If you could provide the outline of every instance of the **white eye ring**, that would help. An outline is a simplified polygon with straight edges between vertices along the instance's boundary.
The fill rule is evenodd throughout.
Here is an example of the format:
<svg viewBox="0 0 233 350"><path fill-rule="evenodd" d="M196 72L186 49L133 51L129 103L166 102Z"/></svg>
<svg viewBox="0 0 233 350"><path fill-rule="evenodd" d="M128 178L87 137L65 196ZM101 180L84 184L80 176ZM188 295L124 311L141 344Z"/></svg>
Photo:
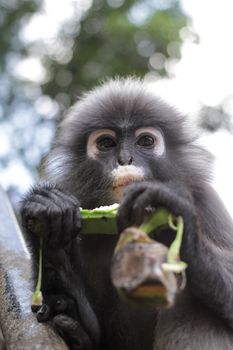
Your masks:
<svg viewBox="0 0 233 350"><path fill-rule="evenodd" d="M140 136L144 136L146 135L150 136L155 140L154 145L150 148L153 148L153 154L154 152L157 156L161 156L165 154L165 145L164 138L162 133L159 129L152 127L144 127L137 129L135 132L135 137L137 140L140 139Z"/></svg>
<svg viewBox="0 0 233 350"><path fill-rule="evenodd" d="M99 153L100 152L98 148L97 147L97 140L102 136L111 137L115 139L116 138L116 134L113 130L107 129L100 129L94 131L89 135L87 143L87 153L88 157L93 158L91 159L96 159L96 157Z"/></svg>

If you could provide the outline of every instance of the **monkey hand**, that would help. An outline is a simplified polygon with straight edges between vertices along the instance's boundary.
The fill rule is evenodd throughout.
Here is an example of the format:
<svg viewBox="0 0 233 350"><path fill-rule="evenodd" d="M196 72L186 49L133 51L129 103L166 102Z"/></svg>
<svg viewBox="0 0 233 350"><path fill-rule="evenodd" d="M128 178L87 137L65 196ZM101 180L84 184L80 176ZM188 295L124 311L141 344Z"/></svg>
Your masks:
<svg viewBox="0 0 233 350"><path fill-rule="evenodd" d="M73 299L63 294L56 294L52 295L48 295L44 297L43 304L39 310L38 310L36 315L38 322L45 323L43 322L51 321L68 345L71 350L90 350L94 349L94 344L95 342L87 332L80 321L79 315L77 313L77 307Z"/></svg>
<svg viewBox="0 0 233 350"><path fill-rule="evenodd" d="M176 216L182 216L184 221L184 235L181 250L181 258L188 262L187 253L195 249L195 244L197 237L197 220L194 202L191 194L185 186L176 182L161 183L161 182L156 181L154 182L142 182L133 184L127 187L121 204L118 211L117 221L119 232L123 231L126 227L133 226L138 226L143 222L148 208L153 208L164 207Z"/></svg>
<svg viewBox="0 0 233 350"><path fill-rule="evenodd" d="M41 235L43 239L43 245L49 246L51 248L65 248L77 235L81 228L81 218L79 210L79 202L74 196L65 194L54 185L47 184L43 184L35 187L31 190L24 200L21 208L22 222L25 232L27 240L31 243L38 241Z"/></svg>

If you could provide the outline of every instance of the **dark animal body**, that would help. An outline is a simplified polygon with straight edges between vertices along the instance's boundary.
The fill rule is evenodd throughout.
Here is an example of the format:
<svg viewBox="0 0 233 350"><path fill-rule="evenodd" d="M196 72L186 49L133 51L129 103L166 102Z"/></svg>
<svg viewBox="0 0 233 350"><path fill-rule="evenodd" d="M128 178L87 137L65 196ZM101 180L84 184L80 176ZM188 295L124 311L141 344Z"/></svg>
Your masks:
<svg viewBox="0 0 233 350"><path fill-rule="evenodd" d="M37 274L39 235L32 232L30 222L39 221L43 240L43 256L44 262L42 287L44 298L44 304L37 314L38 321L45 322L51 319L72 349L135 350L139 349L156 350L227 350L233 349L233 224L222 203L209 184L209 166L212 160L208 153L196 145L194 137L187 128L185 118L159 99L142 83L135 79L121 79L110 81L89 93L74 105L59 127L55 143L44 164L45 182L33 188L24 199L22 207L22 219L26 238L32 254L35 278ZM139 225L142 221L147 207L155 208L161 206L184 218L185 228L180 258L188 263L186 288L178 296L174 307L167 310L135 306L120 298L110 279L110 269L111 259L118 236L97 235L88 237L79 235L81 224L79 207L92 208L102 205L109 205L119 201L120 207L117 220L119 231L131 225ZM160 236L162 242L168 244L171 236L168 232Z"/></svg>

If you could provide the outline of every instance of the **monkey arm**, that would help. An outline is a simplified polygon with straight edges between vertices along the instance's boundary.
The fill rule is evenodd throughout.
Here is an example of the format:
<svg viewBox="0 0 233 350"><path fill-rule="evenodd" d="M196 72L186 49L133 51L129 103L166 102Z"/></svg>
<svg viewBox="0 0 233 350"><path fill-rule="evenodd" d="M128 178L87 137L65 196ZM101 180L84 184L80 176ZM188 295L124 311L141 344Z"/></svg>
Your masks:
<svg viewBox="0 0 233 350"><path fill-rule="evenodd" d="M191 236L186 250L184 248L185 255L184 259L188 262L188 268L187 272L188 280L188 284L192 293L200 299L209 307L213 309L218 314L228 321L229 325L233 328L233 315L230 311L233 307L233 222L221 201L212 188L208 187L198 199L198 207L199 229L197 235L197 241Z"/></svg>
<svg viewBox="0 0 233 350"><path fill-rule="evenodd" d="M57 277L65 285L65 278L61 276L67 276L67 280L71 277L72 271L69 255L72 242L77 235L81 227L81 223L79 211L79 202L75 197L65 194L54 185L46 183L35 186L27 195L22 202L21 210L22 222L24 230L24 234L31 253L34 273L37 276L38 255L40 247L40 242L42 242L44 272L42 278L42 288L50 291L50 285L55 285ZM57 287L58 291L63 288L62 283L58 283Z"/></svg>
<svg viewBox="0 0 233 350"><path fill-rule="evenodd" d="M77 255L79 248L77 235L81 228L81 223L79 211L79 201L74 197L64 193L54 185L43 184L33 188L28 194L23 201L21 211L25 237L31 251L33 272L35 280L38 273L38 254L40 247L40 238L42 237L43 244L42 247L43 263L42 284L43 303L41 308L37 311L37 321L44 322L51 320L56 327L60 330L72 350L83 348L89 350L93 350L97 346L99 339L99 325L94 312L85 294L82 281L78 274L73 270L72 251Z"/></svg>
<svg viewBox="0 0 233 350"><path fill-rule="evenodd" d="M195 206L195 199L187 189L183 186L174 182L163 183L157 182L143 182L145 183L136 184L129 186L118 212L118 224L121 230L129 225L140 224L145 213L145 208L149 206L156 208L162 205L170 211L177 215L181 215L184 219L184 234L181 249L181 259L188 263L187 276L188 286L193 295L199 298L206 306L211 308L225 319L233 326L233 315L230 311L233 306L233 225L231 220L220 200L211 188L207 186L203 190L202 195L198 194L198 202Z"/></svg>

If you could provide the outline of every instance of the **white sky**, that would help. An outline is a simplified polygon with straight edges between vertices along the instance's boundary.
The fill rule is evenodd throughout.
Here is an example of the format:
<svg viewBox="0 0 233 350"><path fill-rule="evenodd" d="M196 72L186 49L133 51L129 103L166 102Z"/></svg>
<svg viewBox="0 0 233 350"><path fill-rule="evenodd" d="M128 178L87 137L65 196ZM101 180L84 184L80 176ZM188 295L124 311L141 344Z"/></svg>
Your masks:
<svg viewBox="0 0 233 350"><path fill-rule="evenodd" d="M227 111L233 114L233 42L232 38L233 30L233 22L232 18L233 8L233 2L228 0L207 0L203 1L199 0L192 1L188 0L182 0L183 7L192 19L193 28L200 38L199 45L188 41L183 45L182 52L182 58L175 68L175 78L170 80L164 79L156 84L163 98L167 100L184 112L194 116L202 103L212 106L217 105L227 97L232 97L227 106ZM208 135L203 135L200 141L206 147L215 155L216 159L214 169L214 180L213 184L219 194L223 200L229 212L233 217L233 136L227 132L223 131L217 133Z"/></svg>
<svg viewBox="0 0 233 350"><path fill-rule="evenodd" d="M221 102L228 96L232 96L232 100L228 105L228 111L233 112L233 42L232 38L233 28L233 1L227 0L193 0L181 0L183 7L192 19L194 31L200 36L200 44L195 44L188 41L183 44L181 61L176 66L174 72L175 77L168 81L164 79L156 84L158 89L163 97L185 112L195 115L201 103L214 106ZM202 136L202 142L217 156L214 185L233 216L233 184L233 163L232 159L233 137L228 133L222 131L210 136ZM54 0L46 0L43 13L35 17L28 25L22 34L25 40L32 41L41 38L45 40L50 40L56 35L59 25L70 16L72 9L71 3L76 5L81 12L90 5L91 0L59 0L54 9ZM31 177L20 162L15 162L7 170L2 172L0 180L4 186L13 181L19 186L23 185L23 191L32 183ZM32 57L28 62L24 61L17 69L22 74L37 80L43 76L43 71L39 72L38 59ZM20 175L15 179L15 173Z"/></svg>
<svg viewBox="0 0 233 350"><path fill-rule="evenodd" d="M233 96L233 43L232 39L233 27L232 15L233 11L233 2L229 0L221 0L215 1L207 0L203 1L199 0L193 1L183 0L185 9L190 13L193 19L194 30L200 35L200 43L197 50L191 51L184 56L185 64L179 69L187 72L191 68L188 62L188 58L194 65L197 65L197 69L193 68L191 75L192 81L194 81L196 86L195 90L205 104L219 104L228 95ZM233 217L233 159L232 155L233 147L233 136L226 132L219 132L213 136L204 138L203 141L216 156L215 173L215 187L224 201L230 213ZM230 103L228 111L232 113L233 107L233 103ZM190 55L193 54L193 59Z"/></svg>

